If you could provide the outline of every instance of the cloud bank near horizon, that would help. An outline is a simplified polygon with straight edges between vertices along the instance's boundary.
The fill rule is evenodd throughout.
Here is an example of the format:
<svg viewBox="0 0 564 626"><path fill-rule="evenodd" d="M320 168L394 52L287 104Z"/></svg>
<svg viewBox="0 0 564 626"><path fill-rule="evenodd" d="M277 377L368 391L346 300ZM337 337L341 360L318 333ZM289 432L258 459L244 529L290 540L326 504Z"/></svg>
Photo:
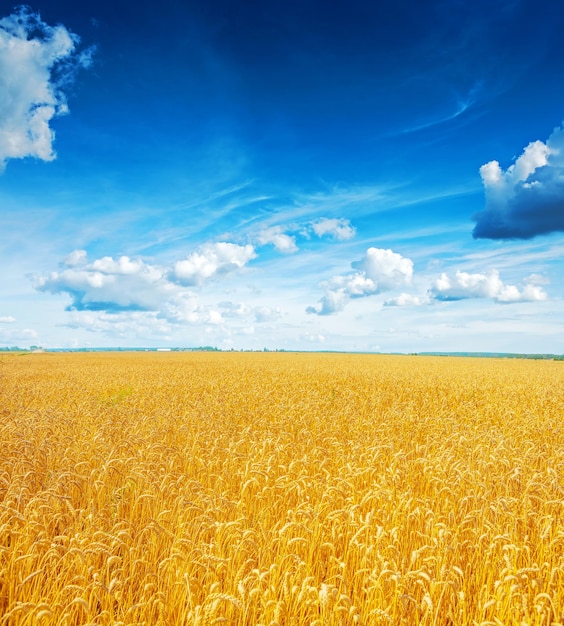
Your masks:
<svg viewBox="0 0 564 626"><path fill-rule="evenodd" d="M46 275L34 277L34 288L41 292L66 295L71 299L66 309L70 315L65 326L74 329L83 329L93 333L110 334L124 338L158 337L168 341L183 328L199 327L205 332L246 335L254 334L256 325L266 328L280 320L284 312L275 304L235 302L223 300L212 304L204 302L201 297L202 290L211 283L243 271L245 265L256 255L251 244L244 246L226 242L204 244L185 259L169 266L161 266L126 256L116 258L108 256L90 260L85 250L75 250L66 257L59 269ZM4 340L17 334L0 328L0 338ZM11 323L16 319L5 315L0 322Z"/></svg>

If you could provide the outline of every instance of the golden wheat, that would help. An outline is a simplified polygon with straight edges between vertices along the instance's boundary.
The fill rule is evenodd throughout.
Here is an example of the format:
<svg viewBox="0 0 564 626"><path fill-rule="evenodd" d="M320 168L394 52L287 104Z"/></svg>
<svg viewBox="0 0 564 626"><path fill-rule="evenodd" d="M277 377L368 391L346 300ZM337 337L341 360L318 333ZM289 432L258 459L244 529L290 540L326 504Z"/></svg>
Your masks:
<svg viewBox="0 0 564 626"><path fill-rule="evenodd" d="M560 362L358 355L187 353L5 355L0 362L0 626L63 625L312 625L564 625L564 410L564 365Z"/></svg>

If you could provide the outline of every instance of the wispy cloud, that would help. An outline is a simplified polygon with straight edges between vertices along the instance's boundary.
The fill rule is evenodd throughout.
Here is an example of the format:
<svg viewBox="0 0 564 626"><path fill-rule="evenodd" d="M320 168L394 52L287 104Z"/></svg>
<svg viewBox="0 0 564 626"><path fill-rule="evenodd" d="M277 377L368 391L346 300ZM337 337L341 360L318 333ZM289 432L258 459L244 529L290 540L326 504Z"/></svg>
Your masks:
<svg viewBox="0 0 564 626"><path fill-rule="evenodd" d="M0 20L0 119L0 170L3 170L8 160L29 157L50 161L56 157L53 147L54 131L49 127L53 117L69 113L63 88L72 78L77 68L89 66L93 49L81 53L77 52L78 37L61 25L52 27L43 22L38 14L25 7L20 7L15 13ZM53 76L57 69L57 78Z"/></svg>
<svg viewBox="0 0 564 626"><path fill-rule="evenodd" d="M448 122L454 120L462 115L467 111L475 104L482 89L482 83L478 81L466 95L457 97L455 106L452 112L403 129L396 134L409 134L428 129Z"/></svg>

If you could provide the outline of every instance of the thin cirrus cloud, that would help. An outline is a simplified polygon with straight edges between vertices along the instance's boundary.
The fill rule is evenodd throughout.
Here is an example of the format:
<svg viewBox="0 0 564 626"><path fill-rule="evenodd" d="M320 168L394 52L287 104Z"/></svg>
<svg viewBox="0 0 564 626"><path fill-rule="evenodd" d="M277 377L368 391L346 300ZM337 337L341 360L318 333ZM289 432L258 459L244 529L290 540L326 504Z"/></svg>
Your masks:
<svg viewBox="0 0 564 626"><path fill-rule="evenodd" d="M431 128L438 125L444 124L457 118L462 115L472 107L476 103L477 98L483 87L481 82L477 82L472 88L465 97L458 97L454 111L445 115L438 117L435 119L406 128L402 130L399 134L408 134Z"/></svg>
<svg viewBox="0 0 564 626"><path fill-rule="evenodd" d="M444 273L435 281L429 293L434 299L442 301L453 301L474 298L487 298L505 304L520 302L530 302L546 300L547 295L543 288L539 285L540 279L537 275L532 275L523 281L524 285L520 288L518 286L505 284L501 279L497 270L491 270L486 273L476 273L472 274L460 271L456 272L454 276L450 276Z"/></svg>
<svg viewBox="0 0 564 626"><path fill-rule="evenodd" d="M413 276L413 264L412 260L388 249L369 247L361 261L351 263L351 267L357 271L352 273L337 275L326 281L319 283L324 293L317 306L309 306L306 310L309 314L328 315L336 313L343 310L351 299L361 298L377 294L410 284Z"/></svg>
<svg viewBox="0 0 564 626"><path fill-rule="evenodd" d="M530 143L516 161L504 171L497 160L489 161L479 169L485 189L486 207L474 216L476 223L473 232L473 238L504 239L527 239L543 234L564 231L564 128L560 127L554 130L545 143L539 140Z"/></svg>
<svg viewBox="0 0 564 626"><path fill-rule="evenodd" d="M9 160L31 157L51 162L56 156L53 146L55 133L50 127L51 120L56 116L66 114L69 110L62 86L70 81L79 67L88 67L91 63L93 48L77 53L79 38L61 25L53 27L47 25L27 7L20 7L15 13L0 20L0 130L0 172ZM58 78L52 77L56 69Z"/></svg>

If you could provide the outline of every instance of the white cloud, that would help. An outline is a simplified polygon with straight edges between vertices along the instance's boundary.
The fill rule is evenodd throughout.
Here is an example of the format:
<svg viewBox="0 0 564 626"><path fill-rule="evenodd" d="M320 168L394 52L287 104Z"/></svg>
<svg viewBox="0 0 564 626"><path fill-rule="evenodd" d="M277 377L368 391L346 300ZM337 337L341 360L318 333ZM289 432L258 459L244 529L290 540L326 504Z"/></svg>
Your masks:
<svg viewBox="0 0 564 626"><path fill-rule="evenodd" d="M96 334L104 334L122 339L138 339L142 345L146 343L148 339L158 339L167 340L172 337L171 326L168 321L158 317L155 312L137 311L129 311L108 313L103 311L74 311L65 327L75 330L81 329Z"/></svg>
<svg viewBox="0 0 564 626"><path fill-rule="evenodd" d="M278 320L282 315L281 311L279 307L274 308L266 306L261 306L251 307L244 303L222 302L217 306L221 311L222 316L226 318L245 319L251 319L258 323L272 322Z"/></svg>
<svg viewBox="0 0 564 626"><path fill-rule="evenodd" d="M320 334L310 333L309 332L300 336L300 339L307 342L312 343L324 343L326 339L324 335Z"/></svg>
<svg viewBox="0 0 564 626"><path fill-rule="evenodd" d="M281 226L276 226L272 227L266 228L259 232L257 236L257 242L259 246L271 244L280 252L285 253L292 253L297 252L298 248L296 244L295 237L289 235L284 232Z"/></svg>
<svg viewBox="0 0 564 626"><path fill-rule="evenodd" d="M330 236L337 240L347 240L353 238L356 233L356 229L352 227L348 219L326 218L321 218L311 224L311 227L314 233L319 237Z"/></svg>
<svg viewBox="0 0 564 626"><path fill-rule="evenodd" d="M136 325L148 323L155 325L160 333L179 325L223 325L227 317L259 321L274 320L279 314L279 310L224 302L215 307L203 303L195 292L186 288L183 284L196 284L201 287L207 279L234 271L244 266L255 254L252 246L241 246L225 243L206 244L183 261L177 262L173 268L160 267L126 256L115 258L108 256L89 261L84 250L74 250L64 261L61 269L44 276L35 277L35 286L38 290L55 294L62 293L69 295L71 300L68 310L85 315L74 315L77 324L89 323L93 314L97 322L92 328L107 332L113 319L119 332L132 334Z"/></svg>
<svg viewBox="0 0 564 626"><path fill-rule="evenodd" d="M389 299L384 302L383 306L388 307L420 306L428 303L428 299L422 298L419 296L406 293L402 293L395 297Z"/></svg>
<svg viewBox="0 0 564 626"><path fill-rule="evenodd" d="M92 263L92 269L107 275L133 275L141 273L152 273L155 278L161 278L162 272L154 272L155 268L145 264L141 261L131 259L127 256L122 256L115 260L111 257L107 256L96 260Z"/></svg>
<svg viewBox="0 0 564 626"><path fill-rule="evenodd" d="M23 345L32 342L38 339L39 335L34 329L25 328L23 329L15 329L11 328L7 329L0 328L0 344L5 345L10 344Z"/></svg>
<svg viewBox="0 0 564 626"><path fill-rule="evenodd" d="M263 228L251 237L257 246L273 245L280 253L289 254L296 253L299 249L295 239L298 235L309 240L313 234L319 238L329 237L337 241L343 241L355 237L356 231L348 219L340 218L330 218L322 217L312 221L282 225L268 226Z"/></svg>
<svg viewBox="0 0 564 626"><path fill-rule="evenodd" d="M328 315L343 310L351 298L360 298L376 294L410 284L413 273L413 261L389 249L382 249L371 247L366 252L363 258L359 262L354 262L350 265L359 272L334 276L330 280L319 283L324 292L319 305L307 308L307 312L322 315Z"/></svg>
<svg viewBox="0 0 564 626"><path fill-rule="evenodd" d="M277 307L260 306L253 309L254 318L257 323L267 323L275 321L281 318L282 314L281 309Z"/></svg>
<svg viewBox="0 0 564 626"><path fill-rule="evenodd" d="M534 273L527 277L524 281L525 283L535 285L542 285L550 283L549 279L539 274Z"/></svg>
<svg viewBox="0 0 564 626"><path fill-rule="evenodd" d="M329 315L343 310L348 303L350 298L345 290L339 290L337 291L328 289L325 283L321 283L320 285L325 291L325 295L320 300L320 305L306 307L306 312L310 314L325 315Z"/></svg>
<svg viewBox="0 0 564 626"><path fill-rule="evenodd" d="M167 320L171 323L176 324L205 325L205 324L220 325L227 323L233 324L241 321L248 322L255 319L256 309L243 304L238 304L230 302L222 302L214 306L204 304L193 294L181 293L164 303L159 313L159 317Z"/></svg>
<svg viewBox="0 0 564 626"><path fill-rule="evenodd" d="M158 310L162 301L174 294L177 288L168 281L163 270L139 260L133 260L125 255L115 260L111 257L104 257L89 264L83 251L74 251L66 260L67 268L59 272L53 272L46 276L36 278L35 286L38 290L53 293L68 293L72 299L71 308L79 310L102 310L115 311L138 310Z"/></svg>
<svg viewBox="0 0 564 626"><path fill-rule="evenodd" d="M252 309L244 303L234 303L229 301L225 301L218 304L218 308L221 309L223 317L236 318L244 318L249 317L252 313Z"/></svg>
<svg viewBox="0 0 564 626"><path fill-rule="evenodd" d="M209 314L207 321L210 324L216 325L220 325L223 324L224 320L220 312L219 312L215 310L211 310L210 309Z"/></svg>
<svg viewBox="0 0 564 626"><path fill-rule="evenodd" d="M189 292L181 292L175 294L167 300L162 302L159 309L159 318L166 320L172 324L180 324L199 325L209 323L211 319L211 312L208 307L202 304L196 295Z"/></svg>
<svg viewBox="0 0 564 626"><path fill-rule="evenodd" d="M497 160L490 161L479 168L485 190L486 207L474 216L476 223L473 233L474 238L507 239L514 238L527 239L537 235L560 231L564 231L564 128L556 128L545 143L539 140L530 143L516 161L504 171Z"/></svg>
<svg viewBox="0 0 564 626"><path fill-rule="evenodd" d="M243 268L248 262L256 257L254 247L250 244L243 246L232 243L221 242L204 244L199 250L189 255L187 259L176 262L172 274L173 278L183 285L196 286L202 285L205 281L217 275L223 275Z"/></svg>
<svg viewBox="0 0 564 626"><path fill-rule="evenodd" d="M9 323L7 324L15 323L17 319L11 316L0 316L0 323Z"/></svg>
<svg viewBox="0 0 564 626"><path fill-rule="evenodd" d="M42 22L38 14L32 13L27 7L20 7L15 13L0 20L0 170L4 169L8 159L32 157L51 162L56 156L53 149L54 133L49 124L53 117L68 113L68 108L62 86L69 81L78 66L88 66L91 50L79 56L75 50L80 39L61 25L52 27ZM60 76L56 81L51 74L56 67Z"/></svg>
<svg viewBox="0 0 564 626"><path fill-rule="evenodd" d="M364 271L367 277L377 282L380 292L410 283L413 275L413 264L412 260L388 249L383 249L371 247L367 251L364 257L358 262L352 263L352 267L359 270Z"/></svg>
<svg viewBox="0 0 564 626"><path fill-rule="evenodd" d="M527 280L522 288L516 286L503 283L497 270L492 270L484 274L477 273L471 274L458 270L454 276L448 276L445 272L436 280L430 291L430 295L438 300L448 301L475 298L488 298L500 303L507 303L545 300L547 296L546 292L536 283L538 277L533 275L532 279Z"/></svg>
<svg viewBox="0 0 564 626"><path fill-rule="evenodd" d="M87 252L84 250L75 250L66 257L63 264L69 267L73 267L85 264L87 260Z"/></svg>
<svg viewBox="0 0 564 626"><path fill-rule="evenodd" d="M540 286L531 284L526 284L521 290L517 287L512 285L506 285L495 299L500 303L523 302L527 302L542 301L547 299L547 294Z"/></svg>

